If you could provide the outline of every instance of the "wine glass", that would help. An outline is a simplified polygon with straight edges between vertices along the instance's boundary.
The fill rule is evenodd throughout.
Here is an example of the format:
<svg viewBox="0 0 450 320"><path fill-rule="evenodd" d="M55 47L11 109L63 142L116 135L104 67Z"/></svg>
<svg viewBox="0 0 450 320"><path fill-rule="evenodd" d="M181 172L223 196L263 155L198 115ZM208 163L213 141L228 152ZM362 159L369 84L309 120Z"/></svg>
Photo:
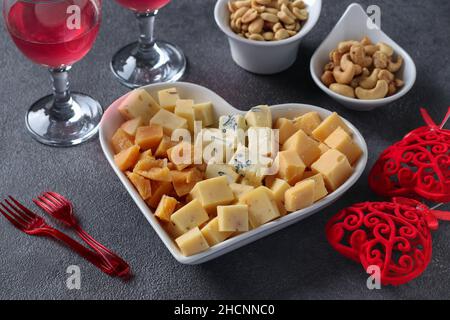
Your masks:
<svg viewBox="0 0 450 320"><path fill-rule="evenodd" d="M24 55L32 61L49 69L53 83L53 94L43 98L33 104L26 115L26 126L33 137L43 144L54 146L71 146L84 142L96 134L103 111L101 105L90 96L76 92L70 92L69 87L68 73L72 65L84 57L90 50L98 34L101 18L101 0L3 0L3 15L8 30L15 44Z"/></svg>
<svg viewBox="0 0 450 320"><path fill-rule="evenodd" d="M114 56L111 63L111 67L114 74L122 84L130 88L135 88L152 83L171 82L178 80L184 74L186 67L186 60L182 51L176 46L167 42L159 40L155 40L153 35L155 18L159 9L168 4L171 0L115 0L121 5L133 11L137 18L140 32L139 41L128 45L118 51Z"/></svg>

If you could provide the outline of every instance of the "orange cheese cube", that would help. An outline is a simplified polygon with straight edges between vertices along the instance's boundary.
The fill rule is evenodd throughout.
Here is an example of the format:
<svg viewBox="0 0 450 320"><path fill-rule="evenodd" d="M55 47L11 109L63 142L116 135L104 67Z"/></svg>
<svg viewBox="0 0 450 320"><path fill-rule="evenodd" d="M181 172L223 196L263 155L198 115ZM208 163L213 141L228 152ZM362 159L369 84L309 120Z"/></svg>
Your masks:
<svg viewBox="0 0 450 320"><path fill-rule="evenodd" d="M279 143L282 144L298 130L295 126L292 120L284 118L278 118L275 124L275 129L279 129Z"/></svg>
<svg viewBox="0 0 450 320"><path fill-rule="evenodd" d="M143 200L146 200L151 197L151 184L149 180L135 173L131 172L127 172L127 176L139 193Z"/></svg>
<svg viewBox="0 0 450 320"><path fill-rule="evenodd" d="M339 127L331 134L328 137L325 141L325 144L329 147L337 150L341 152L346 156L352 166L358 159L359 159L362 153L361 149L353 140L350 135L348 135L346 131Z"/></svg>
<svg viewBox="0 0 450 320"><path fill-rule="evenodd" d="M310 206L314 203L314 199L315 181L311 179L307 179L298 183L293 187L286 191L285 196L285 207L287 211L292 212L303 209Z"/></svg>
<svg viewBox="0 0 450 320"><path fill-rule="evenodd" d="M115 154L116 154L120 152L129 148L134 145L133 141L131 136L126 133L122 128L119 128L112 137L111 142Z"/></svg>
<svg viewBox="0 0 450 320"><path fill-rule="evenodd" d="M279 165L278 176L285 180L290 184L293 185L299 181L300 181L306 168L304 163L298 154L295 150L288 150L279 152L278 157L278 167Z"/></svg>
<svg viewBox="0 0 450 320"><path fill-rule="evenodd" d="M140 170L135 170L134 172L144 177L153 181L167 182L171 182L172 180L172 176L169 168L167 167L159 168L155 167L150 169L146 171Z"/></svg>
<svg viewBox="0 0 450 320"><path fill-rule="evenodd" d="M324 178L327 189L331 191L335 190L343 184L352 174L353 170L346 156L337 150L331 149L321 156L316 162L312 164L311 168L314 172L322 174Z"/></svg>
<svg viewBox="0 0 450 320"><path fill-rule="evenodd" d="M160 143L163 137L163 130L161 126L157 125L152 125L150 126L138 127L135 138L135 143L140 146L142 150L147 150L152 148L156 148Z"/></svg>
<svg viewBox="0 0 450 320"><path fill-rule="evenodd" d="M152 196L145 202L152 208L156 208L158 205L163 195L170 195L173 191L173 187L171 182L164 182L152 181Z"/></svg>
<svg viewBox="0 0 450 320"><path fill-rule="evenodd" d="M177 144L177 142L176 141L172 141L170 137L164 135L155 152L155 156L159 158L166 158L168 157L167 152L167 150L171 148Z"/></svg>
<svg viewBox="0 0 450 320"><path fill-rule="evenodd" d="M204 175L196 168L192 168L190 169L186 169L182 171L171 171L172 179L172 183L176 193L179 197L183 197L191 192L197 182L201 181Z"/></svg>
<svg viewBox="0 0 450 320"><path fill-rule="evenodd" d="M167 150L168 159L173 163L174 163L178 170L182 170L188 167L194 163L194 149L191 143L182 141L175 146Z"/></svg>
<svg viewBox="0 0 450 320"><path fill-rule="evenodd" d="M340 127L346 132L350 135L352 135L352 132L350 128L346 125L342 119L337 113L333 113L333 114L326 118L312 133L313 137L322 142L324 142L327 137L332 133L339 127Z"/></svg>
<svg viewBox="0 0 450 320"><path fill-rule="evenodd" d="M307 179L314 180L315 182L314 197L313 201L315 202L325 197L328 193L328 192L325 185L323 175L319 173L305 179L303 180L309 180Z"/></svg>
<svg viewBox="0 0 450 320"><path fill-rule="evenodd" d="M122 124L120 128L126 132L129 135L134 137L138 128L144 125L144 120L143 122L142 117L139 117L129 120Z"/></svg>
<svg viewBox="0 0 450 320"><path fill-rule="evenodd" d="M134 145L127 149L122 151L118 154L114 156L114 160L116 164L120 170L125 171L131 168L135 165L139 158L140 154L139 150L139 146Z"/></svg>
<svg viewBox="0 0 450 320"><path fill-rule="evenodd" d="M303 130L299 130L292 136L283 144L282 149L284 151L288 150L292 150L296 151L306 166L309 166L320 157L319 143L306 135L306 134Z"/></svg>
<svg viewBox="0 0 450 320"><path fill-rule="evenodd" d="M170 222L170 217L173 213L174 212L178 202L175 198L165 195L161 198L161 199L155 212L155 216L164 221Z"/></svg>
<svg viewBox="0 0 450 320"><path fill-rule="evenodd" d="M309 112L293 120L295 126L297 130L302 130L308 135L312 135L312 132L319 126L322 121L318 113L316 112Z"/></svg>

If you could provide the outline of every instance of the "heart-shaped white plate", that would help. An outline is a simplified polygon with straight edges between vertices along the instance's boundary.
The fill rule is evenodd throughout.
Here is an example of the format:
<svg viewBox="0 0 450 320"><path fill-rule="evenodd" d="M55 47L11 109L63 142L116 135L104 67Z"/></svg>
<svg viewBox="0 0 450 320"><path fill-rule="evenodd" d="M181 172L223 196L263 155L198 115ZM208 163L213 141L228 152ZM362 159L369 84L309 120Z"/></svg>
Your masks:
<svg viewBox="0 0 450 320"><path fill-rule="evenodd" d="M183 256L174 242L162 227L154 216L152 211L142 199L124 173L119 170L114 162L114 154L110 142L113 135L124 121L117 109L124 97L115 101L107 110L102 119L99 132L101 145L105 155L117 175L143 214L171 253L180 263L189 264L198 264L211 260L297 222L328 206L339 198L356 182L363 172L367 163L368 153L367 146L361 133L350 123L344 119L345 123L354 131L354 139L363 151L363 155L356 164L353 175L338 189L310 207L287 215L276 220L263 225L253 230L227 240L210 248L204 252L188 257ZM189 83L178 82L171 84L155 84L144 87L153 97L157 97L157 91L171 87L176 87L181 97L192 99L198 103L212 101L217 116L241 113L245 112L235 109L222 98L210 90L201 86ZM281 117L293 118L310 111L316 111L324 119L332 113L326 109L304 104L284 104L271 107L274 119Z"/></svg>

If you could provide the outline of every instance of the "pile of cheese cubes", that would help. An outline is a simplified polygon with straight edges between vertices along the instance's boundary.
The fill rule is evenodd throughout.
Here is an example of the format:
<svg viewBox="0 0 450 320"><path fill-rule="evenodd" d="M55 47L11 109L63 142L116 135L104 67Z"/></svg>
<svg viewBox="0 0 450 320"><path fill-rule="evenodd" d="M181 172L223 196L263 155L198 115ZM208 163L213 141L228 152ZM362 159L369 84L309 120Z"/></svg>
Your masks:
<svg viewBox="0 0 450 320"><path fill-rule="evenodd" d="M324 120L315 112L310 112L293 119L281 118L273 120L269 106L260 106L253 108L245 115L235 114L216 118L213 105L209 102L196 104L193 100L181 99L175 87L158 92L158 103L146 90L140 89L131 92L118 108L126 120L113 136L111 141L117 167L124 171L141 196L152 209L163 227L175 241L183 254L189 256L202 252L215 245L239 234L253 229L287 214L310 206L338 188L352 175L354 165L363 153L352 137L352 131L335 112ZM181 146L192 143L172 141L172 133L178 129L185 129L194 134L195 121L201 121L200 136L208 135L213 137L212 141L221 141L226 154L231 154L231 159L220 154L220 159L214 158L186 164L176 162L174 155L179 153ZM252 142L250 137L239 142L236 138L238 130L249 130L255 127L267 132L263 142L270 145L276 144L276 148L264 154L270 165L276 164L277 171L268 173L259 166L248 161L246 155L252 143L261 145L261 141ZM202 140L201 149L209 145ZM278 130L276 135L269 135L274 129Z"/></svg>

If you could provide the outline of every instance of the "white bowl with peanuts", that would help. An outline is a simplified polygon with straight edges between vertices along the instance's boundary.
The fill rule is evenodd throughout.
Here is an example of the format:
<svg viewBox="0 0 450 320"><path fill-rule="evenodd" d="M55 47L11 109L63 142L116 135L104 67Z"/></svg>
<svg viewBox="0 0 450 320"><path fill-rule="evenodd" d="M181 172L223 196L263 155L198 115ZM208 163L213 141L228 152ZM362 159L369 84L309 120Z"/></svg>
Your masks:
<svg viewBox="0 0 450 320"><path fill-rule="evenodd" d="M416 78L416 67L410 55L380 29L372 24L363 8L358 3L350 5L335 27L315 52L311 60L310 68L312 76L317 85L326 93L341 104L351 109L361 111L368 111L391 103L404 96L414 85Z"/></svg>
<svg viewBox="0 0 450 320"><path fill-rule="evenodd" d="M295 62L301 40L310 32L317 22L321 13L322 0L218 0L215 9L215 21L228 38L233 60L241 67L250 72L258 74L274 74L286 70Z"/></svg>

